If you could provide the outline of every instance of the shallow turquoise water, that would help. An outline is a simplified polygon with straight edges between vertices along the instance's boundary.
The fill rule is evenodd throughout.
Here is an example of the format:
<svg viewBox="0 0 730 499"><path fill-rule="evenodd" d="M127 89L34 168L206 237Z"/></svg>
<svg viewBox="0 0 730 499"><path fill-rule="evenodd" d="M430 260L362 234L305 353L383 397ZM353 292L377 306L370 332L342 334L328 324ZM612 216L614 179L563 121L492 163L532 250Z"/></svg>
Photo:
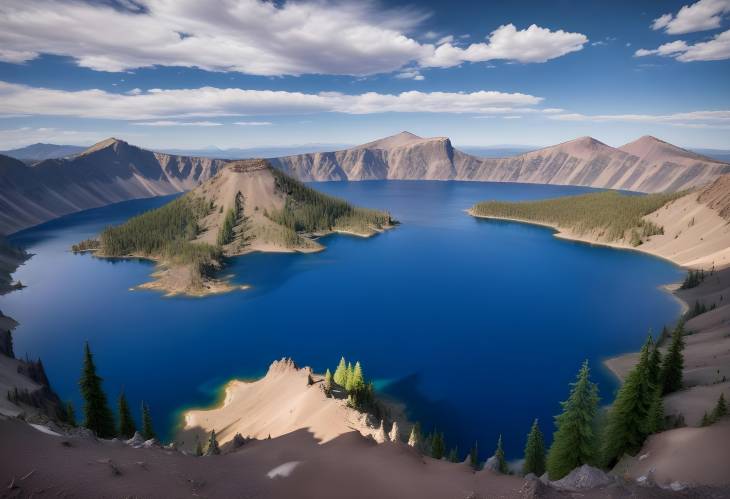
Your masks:
<svg viewBox="0 0 730 499"><path fill-rule="evenodd" d="M261 376L271 361L286 355L317 370L334 367L341 355L362 361L367 376L375 378L383 391L406 401L412 416L428 430L435 425L446 433L447 445L458 444L463 454L476 438L484 454L493 449L498 434L502 432L509 457L519 457L532 419L538 417L549 440L553 419L582 360L589 358L605 404L611 401L616 383L600 363L602 358L639 348L649 328L656 330L676 319L680 306L657 286L681 279L680 269L665 261L642 254L557 240L548 229L522 224L476 220L462 211L481 199L532 199L587 192L584 188L510 184L451 182L379 181L318 184L314 187L361 205L389 209L403 225L371 239L342 236L325 237L326 252L305 255L256 254L232 260L228 270L253 289L204 299L166 298L153 291L128 291L146 280L154 267L147 261L109 261L68 252L70 245L140 211L162 205L164 199L134 201L68 216L12 237L36 254L16 275L28 288L0 298L0 309L21 323L14 336L18 355L41 356L58 393L79 403L77 386L84 340L89 340L108 393L113 400L123 386L133 406L148 398L159 430L167 435L180 408L210 403L220 385L233 376Z"/></svg>

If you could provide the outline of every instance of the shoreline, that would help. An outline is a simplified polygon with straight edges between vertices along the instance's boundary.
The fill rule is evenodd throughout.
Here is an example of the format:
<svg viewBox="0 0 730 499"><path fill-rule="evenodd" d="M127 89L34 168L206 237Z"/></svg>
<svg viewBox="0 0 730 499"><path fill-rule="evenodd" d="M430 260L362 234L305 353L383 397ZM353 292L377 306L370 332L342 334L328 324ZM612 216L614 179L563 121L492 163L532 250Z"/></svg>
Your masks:
<svg viewBox="0 0 730 499"><path fill-rule="evenodd" d="M567 241L585 244L592 246L602 246L620 250L632 250L667 261L686 271L687 267L665 256L636 247L608 242L595 241L585 237L575 235L562 230L559 226L552 224L512 218L478 215L474 214L472 208L465 210L473 218L503 221L526 224L551 229L554 237ZM602 359L602 364L619 382L623 384L625 364L632 362L638 351L630 351ZM678 320L689 310L690 304L677 294L682 281L659 285L658 288L673 298L680 306Z"/></svg>
<svg viewBox="0 0 730 499"><path fill-rule="evenodd" d="M237 291L245 291L252 287L247 284L237 285L231 283L233 273L222 277L204 277L200 288L193 288L189 287L190 279L178 274L190 271L190 265L175 265L160 257L151 255L132 255L113 256L102 254L98 248L71 252L81 254L91 254L94 258L105 259L143 260L155 264L155 270L149 275L152 280L130 288L130 291L143 290L162 292L164 297L172 297L179 296L193 298L202 298ZM265 243L258 246L253 245L240 253L228 255L224 255L224 259L242 257L255 253L298 253L303 254L318 253L326 250L326 246L319 244L317 239L333 235L339 235L352 236L367 239L383 233L387 230L395 228L397 224L392 224L384 227L380 230L374 229L367 233L338 229L334 229L323 233L312 234L313 238L309 239L317 246L294 248L270 246ZM173 282L165 283L166 280L182 279L185 286ZM216 273L222 271L226 265L222 262L218 262L220 266Z"/></svg>
<svg viewBox="0 0 730 499"><path fill-rule="evenodd" d="M585 244L592 246L601 246L614 249L635 251L667 261L680 268L686 270L691 268L668 257L641 247L642 245L635 247L627 244L599 241L587 237L574 234L554 224L532 221L523 219L480 215L475 214L471 208L463 210L471 216L478 219L494 220L518 223L537 226L547 228L554 231L553 236L559 239ZM670 283L662 286L671 286L677 283Z"/></svg>

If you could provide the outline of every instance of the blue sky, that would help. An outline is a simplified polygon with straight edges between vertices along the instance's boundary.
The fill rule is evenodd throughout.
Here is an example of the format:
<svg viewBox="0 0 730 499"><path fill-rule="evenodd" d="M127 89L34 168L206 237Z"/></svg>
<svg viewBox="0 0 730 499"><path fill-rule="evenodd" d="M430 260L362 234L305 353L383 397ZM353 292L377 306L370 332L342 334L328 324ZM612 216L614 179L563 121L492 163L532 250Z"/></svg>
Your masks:
<svg viewBox="0 0 730 499"><path fill-rule="evenodd" d="M315 143L357 144L405 130L424 136L450 136L456 145L548 145L588 134L616 146L648 133L685 147L730 148L730 0L668 1L547 1L315 2L260 2L256 0L219 0L202 3L191 0L114 0L91 2L60 0L4 0L0 8L0 148L15 147L38 141L86 145L112 135L150 148L250 147Z"/></svg>

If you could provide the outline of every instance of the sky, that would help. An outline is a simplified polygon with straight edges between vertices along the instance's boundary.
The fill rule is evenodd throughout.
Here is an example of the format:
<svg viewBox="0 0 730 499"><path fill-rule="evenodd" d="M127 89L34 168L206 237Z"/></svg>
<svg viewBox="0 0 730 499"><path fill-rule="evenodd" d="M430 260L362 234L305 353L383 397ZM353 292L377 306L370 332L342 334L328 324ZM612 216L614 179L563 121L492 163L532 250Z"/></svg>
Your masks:
<svg viewBox="0 0 730 499"><path fill-rule="evenodd" d="M730 149L730 0L668 1L509 0L445 1L372 1L146 0L3 0L0 4L0 150L40 142L86 145L113 136L150 149L189 149L362 143L406 130L422 136L448 136L456 146L550 145L588 134L615 147L650 134L683 147Z"/></svg>

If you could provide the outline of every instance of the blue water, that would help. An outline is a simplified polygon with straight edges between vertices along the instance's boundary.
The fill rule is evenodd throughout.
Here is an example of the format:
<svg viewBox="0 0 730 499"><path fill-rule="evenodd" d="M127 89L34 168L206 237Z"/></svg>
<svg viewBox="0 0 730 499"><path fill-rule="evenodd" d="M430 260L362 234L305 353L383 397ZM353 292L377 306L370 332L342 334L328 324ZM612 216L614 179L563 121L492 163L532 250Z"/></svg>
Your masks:
<svg viewBox="0 0 730 499"><path fill-rule="evenodd" d="M37 254L15 274L28 287L0 298L0 309L22 323L14 334L17 354L42 357L57 393L79 404L77 385L84 340L89 340L108 393L114 401L122 386L134 407L147 398L159 431L168 436L181 408L212 403L220 386L230 378L262 375L271 361L286 355L319 371L335 366L341 355L362 361L367 376L376 379L381 390L406 402L413 419L421 421L425 431L435 426L445 432L448 445L457 444L463 454L476 438L484 454L492 450L500 432L510 458L520 457L532 419L538 417L549 440L553 420L583 359L589 359L604 403L611 400L617 384L599 362L607 356L639 348L650 328L655 331L676 319L680 306L657 286L681 279L680 269L665 261L641 254L558 240L548 229L528 225L474 219L461 211L480 199L534 199L586 192L584 188L490 183L377 181L315 184L318 189L361 205L389 209L403 225L370 239L334 235L323 240L328 250L313 255L255 254L233 260L228 270L253 289L207 298L165 298L153 291L129 291L132 287L148 280L154 265L143 261L110 261L68 252L70 245L136 213L163 204L167 199L133 201L72 215L16 235L13 239Z"/></svg>

